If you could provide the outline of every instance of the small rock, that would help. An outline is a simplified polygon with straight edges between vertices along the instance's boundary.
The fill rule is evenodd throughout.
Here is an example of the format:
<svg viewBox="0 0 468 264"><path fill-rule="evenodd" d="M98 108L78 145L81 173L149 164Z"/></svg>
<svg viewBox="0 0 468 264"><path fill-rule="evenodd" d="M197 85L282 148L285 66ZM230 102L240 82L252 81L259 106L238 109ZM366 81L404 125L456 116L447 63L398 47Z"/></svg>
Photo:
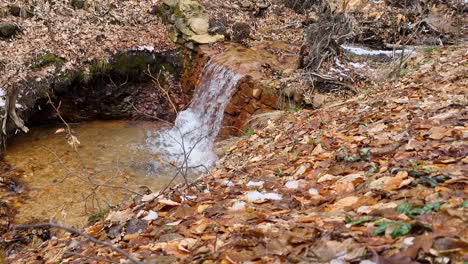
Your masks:
<svg viewBox="0 0 468 264"><path fill-rule="evenodd" d="M174 7L178 5L177 4L179 3L179 0L163 0L163 3L170 7Z"/></svg>
<svg viewBox="0 0 468 264"><path fill-rule="evenodd" d="M17 25L8 23L4 23L0 24L0 36L6 38L10 38L18 33L20 29L19 28Z"/></svg>
<svg viewBox="0 0 468 264"><path fill-rule="evenodd" d="M194 17L189 19L188 24L189 24L191 29L198 35L203 35L208 33L209 25L209 19L206 17Z"/></svg>
<svg viewBox="0 0 468 264"><path fill-rule="evenodd" d="M203 35L197 35L191 36L191 37L187 39L189 40L199 44L207 44L216 42L225 40L223 35L213 35L205 34Z"/></svg>
<svg viewBox="0 0 468 264"><path fill-rule="evenodd" d="M325 103L326 99L326 96L319 94L315 94L313 98L312 104L314 108L318 108L322 107Z"/></svg>

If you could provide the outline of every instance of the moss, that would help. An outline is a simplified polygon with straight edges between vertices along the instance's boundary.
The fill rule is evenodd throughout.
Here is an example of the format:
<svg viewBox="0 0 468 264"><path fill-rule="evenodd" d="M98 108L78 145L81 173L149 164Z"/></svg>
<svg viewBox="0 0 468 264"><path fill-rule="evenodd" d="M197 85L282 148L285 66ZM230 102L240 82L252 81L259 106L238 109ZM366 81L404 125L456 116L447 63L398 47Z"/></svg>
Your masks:
<svg viewBox="0 0 468 264"><path fill-rule="evenodd" d="M62 68L60 67L65 63L64 59L59 57L56 55L49 53L46 54L41 56L31 65L31 69L34 71L39 71L45 67L51 66L54 65L58 68Z"/></svg>
<svg viewBox="0 0 468 264"><path fill-rule="evenodd" d="M20 30L18 26L14 24L7 23L4 23L0 24L0 37L8 38L12 37L17 34Z"/></svg>
<svg viewBox="0 0 468 264"><path fill-rule="evenodd" d="M123 55L119 55L115 57L112 63L112 67L118 74L125 75L136 75L147 70L148 65L152 65L154 61L153 61L151 57L147 56L141 56Z"/></svg>
<svg viewBox="0 0 468 264"><path fill-rule="evenodd" d="M107 60L98 60L89 67L89 71L91 75L101 75L105 74L109 72L111 68L111 66Z"/></svg>

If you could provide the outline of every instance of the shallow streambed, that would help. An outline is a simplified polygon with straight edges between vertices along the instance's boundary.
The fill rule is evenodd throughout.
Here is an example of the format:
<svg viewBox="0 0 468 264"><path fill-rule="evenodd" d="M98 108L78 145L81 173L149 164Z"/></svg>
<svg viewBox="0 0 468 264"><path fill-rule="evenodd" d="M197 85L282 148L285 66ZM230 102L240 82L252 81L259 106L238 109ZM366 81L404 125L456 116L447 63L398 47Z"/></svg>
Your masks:
<svg viewBox="0 0 468 264"><path fill-rule="evenodd" d="M162 172L153 165L158 163L158 158L151 154L145 143L148 134L161 128L161 124L149 122L115 121L94 121L72 126L73 132L80 142L76 150L67 143L66 132L56 133L56 131L65 126L53 126L34 128L26 135L19 136L10 141L5 160L10 164L25 172L23 180L27 185L29 198L17 208L16 222L20 223L29 222L34 219L43 220L52 219L60 223L77 227L83 226L90 215L95 214L113 205L130 200L133 194L130 190L141 194L149 190L156 191L167 185L173 177L174 173Z"/></svg>

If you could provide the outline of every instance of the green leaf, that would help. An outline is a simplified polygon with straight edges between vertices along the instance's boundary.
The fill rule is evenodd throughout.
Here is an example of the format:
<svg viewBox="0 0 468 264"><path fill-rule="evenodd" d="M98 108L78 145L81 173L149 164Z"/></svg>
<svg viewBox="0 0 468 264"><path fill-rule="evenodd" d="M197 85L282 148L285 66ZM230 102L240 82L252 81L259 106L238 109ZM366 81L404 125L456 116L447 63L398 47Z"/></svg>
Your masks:
<svg viewBox="0 0 468 264"><path fill-rule="evenodd" d="M392 231L391 236L393 239L399 236L403 236L408 234L411 230L411 224L406 223L402 223L402 224Z"/></svg>
<svg viewBox="0 0 468 264"><path fill-rule="evenodd" d="M398 212L406 215L409 214L411 209L408 203L409 202L405 202L403 203L398 206L397 206L395 210Z"/></svg>
<svg viewBox="0 0 468 264"><path fill-rule="evenodd" d="M361 151L360 152L361 156L366 157L370 155L371 153L371 149L369 148L363 148L359 150Z"/></svg>
<svg viewBox="0 0 468 264"><path fill-rule="evenodd" d="M391 225L395 223L396 222L379 222L374 224L375 228L376 227L373 232L372 235L375 236L385 233L385 231L389 225Z"/></svg>
<svg viewBox="0 0 468 264"><path fill-rule="evenodd" d="M429 177L422 177L421 180L422 183L425 183L432 187L437 187L439 186L438 182L434 179Z"/></svg>
<svg viewBox="0 0 468 264"><path fill-rule="evenodd" d="M374 221L380 219L379 217L375 218L377 217L368 217L366 218L365 218L351 222L352 225L359 225L366 222Z"/></svg>
<svg viewBox="0 0 468 264"><path fill-rule="evenodd" d="M172 226L167 226L163 228L163 231L168 231L172 229L174 227Z"/></svg>
<svg viewBox="0 0 468 264"><path fill-rule="evenodd" d="M348 216L346 216L344 222L347 224L352 222L352 219Z"/></svg>
<svg viewBox="0 0 468 264"><path fill-rule="evenodd" d="M461 205L462 208L467 208L468 206L468 200L465 200Z"/></svg>

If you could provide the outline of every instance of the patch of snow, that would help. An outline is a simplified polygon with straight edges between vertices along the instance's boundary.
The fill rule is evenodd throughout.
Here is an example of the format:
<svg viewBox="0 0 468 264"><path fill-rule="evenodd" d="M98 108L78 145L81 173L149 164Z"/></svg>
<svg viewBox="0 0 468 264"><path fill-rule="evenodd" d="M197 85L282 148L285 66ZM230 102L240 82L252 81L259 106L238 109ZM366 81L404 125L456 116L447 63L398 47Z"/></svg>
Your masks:
<svg viewBox="0 0 468 264"><path fill-rule="evenodd" d="M196 196L180 196L181 200L181 201L194 200L198 197Z"/></svg>
<svg viewBox="0 0 468 264"><path fill-rule="evenodd" d="M237 211L242 210L245 208L246 203L242 201L236 201L231 207L230 209L233 211Z"/></svg>
<svg viewBox="0 0 468 264"><path fill-rule="evenodd" d="M281 200L282 198L279 194L275 193L261 193L257 191L253 191L255 192L250 192L245 195L245 196L248 200L252 202L262 200Z"/></svg>
<svg viewBox="0 0 468 264"><path fill-rule="evenodd" d="M304 182L304 180L297 180L295 181L290 181L286 182L285 187L286 187L290 189L297 189L299 186L300 182Z"/></svg>
<svg viewBox="0 0 468 264"><path fill-rule="evenodd" d="M222 182L221 185L224 186L230 187L235 185L234 182L226 180Z"/></svg>
<svg viewBox="0 0 468 264"><path fill-rule="evenodd" d="M404 245L410 247L408 246L412 246L414 243L414 241L415 237L408 237L404 239L403 242Z"/></svg>
<svg viewBox="0 0 468 264"><path fill-rule="evenodd" d="M369 206L359 206L361 207L357 208L356 212L360 213L365 212L369 209Z"/></svg>
<svg viewBox="0 0 468 264"><path fill-rule="evenodd" d="M362 260L362 262L361 260L359 264L376 264L376 263L370 260Z"/></svg>
<svg viewBox="0 0 468 264"><path fill-rule="evenodd" d="M150 210L147 216L146 216L142 219L148 221L154 220L158 218L158 214L152 210Z"/></svg>
<svg viewBox="0 0 468 264"><path fill-rule="evenodd" d="M393 57L395 55L400 54L404 51L400 50L394 50L396 51L390 50L373 50L347 45L342 45L341 47L347 51L354 54L359 55L375 56L382 55L389 57ZM407 52L414 53L414 51L410 51L406 50L406 54Z"/></svg>
<svg viewBox="0 0 468 264"><path fill-rule="evenodd" d="M142 51L154 52L154 47L150 45L145 45L141 46L137 46L131 49L131 50Z"/></svg>
<svg viewBox="0 0 468 264"><path fill-rule="evenodd" d="M352 67L357 68L363 68L367 66L364 64L351 62L349 63Z"/></svg>
<svg viewBox="0 0 468 264"><path fill-rule="evenodd" d="M15 104L15 107L18 108L22 108L23 106L19 104Z"/></svg>
<svg viewBox="0 0 468 264"><path fill-rule="evenodd" d="M207 189L206 189L202 192L206 193L210 193L211 192Z"/></svg>
<svg viewBox="0 0 468 264"><path fill-rule="evenodd" d="M317 189L313 188L311 188L307 191L312 195L318 195L319 194Z"/></svg>
<svg viewBox="0 0 468 264"><path fill-rule="evenodd" d="M259 182L254 181L250 181L245 185L249 187L252 186L262 186L264 183L264 181L257 181Z"/></svg>
<svg viewBox="0 0 468 264"><path fill-rule="evenodd" d="M136 217L138 218L145 213L145 210L141 210L137 213Z"/></svg>
<svg viewBox="0 0 468 264"><path fill-rule="evenodd" d="M332 260L328 263L333 264L345 264L348 262L343 261L345 260L339 259L334 259Z"/></svg>
<svg viewBox="0 0 468 264"><path fill-rule="evenodd" d="M5 96L5 92L1 87L0 90L0 96Z"/></svg>
<svg viewBox="0 0 468 264"><path fill-rule="evenodd" d="M4 107L5 105L5 100L4 99L0 97L0 107Z"/></svg>

